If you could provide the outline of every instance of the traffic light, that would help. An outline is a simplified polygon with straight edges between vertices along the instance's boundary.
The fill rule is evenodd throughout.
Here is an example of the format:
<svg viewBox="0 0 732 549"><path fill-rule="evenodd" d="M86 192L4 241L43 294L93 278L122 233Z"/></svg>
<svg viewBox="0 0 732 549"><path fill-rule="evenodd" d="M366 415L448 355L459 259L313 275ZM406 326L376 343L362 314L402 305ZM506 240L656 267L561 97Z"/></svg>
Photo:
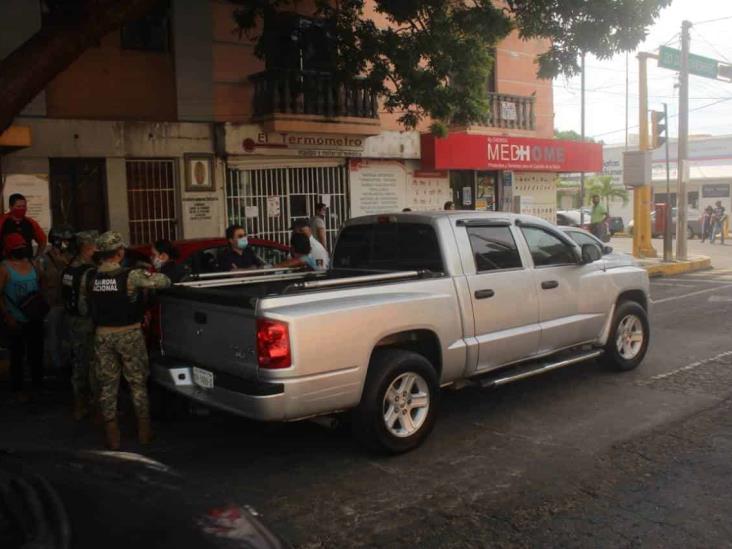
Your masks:
<svg viewBox="0 0 732 549"><path fill-rule="evenodd" d="M652 149L656 149L662 146L666 142L667 136L667 125L665 113L660 111L651 111L652 133Z"/></svg>

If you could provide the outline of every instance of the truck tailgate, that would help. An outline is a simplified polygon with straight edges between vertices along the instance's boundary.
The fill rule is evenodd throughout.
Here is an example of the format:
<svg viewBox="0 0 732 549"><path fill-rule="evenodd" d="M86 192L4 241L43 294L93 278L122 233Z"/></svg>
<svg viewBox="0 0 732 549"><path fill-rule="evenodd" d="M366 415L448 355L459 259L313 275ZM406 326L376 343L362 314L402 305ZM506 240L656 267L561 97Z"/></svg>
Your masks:
<svg viewBox="0 0 732 549"><path fill-rule="evenodd" d="M164 295L161 299L161 341L163 353L172 358L211 370L224 372L244 378L257 378L257 364L255 347L256 339L256 322L253 310L234 305L229 306L210 302L198 301Z"/></svg>

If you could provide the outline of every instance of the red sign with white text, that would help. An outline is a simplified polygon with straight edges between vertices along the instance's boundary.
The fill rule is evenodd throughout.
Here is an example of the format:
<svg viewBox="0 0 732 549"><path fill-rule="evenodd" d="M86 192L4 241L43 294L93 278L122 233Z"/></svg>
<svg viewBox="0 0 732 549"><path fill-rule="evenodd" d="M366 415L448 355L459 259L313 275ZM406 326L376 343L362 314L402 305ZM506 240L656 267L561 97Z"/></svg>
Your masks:
<svg viewBox="0 0 732 549"><path fill-rule="evenodd" d="M440 138L424 133L421 137L422 165L424 169L437 170L456 169L479 170L542 171L551 172L598 172L603 170L603 160L602 145L598 144L559 140L515 137L462 134L451 134L444 138Z"/></svg>

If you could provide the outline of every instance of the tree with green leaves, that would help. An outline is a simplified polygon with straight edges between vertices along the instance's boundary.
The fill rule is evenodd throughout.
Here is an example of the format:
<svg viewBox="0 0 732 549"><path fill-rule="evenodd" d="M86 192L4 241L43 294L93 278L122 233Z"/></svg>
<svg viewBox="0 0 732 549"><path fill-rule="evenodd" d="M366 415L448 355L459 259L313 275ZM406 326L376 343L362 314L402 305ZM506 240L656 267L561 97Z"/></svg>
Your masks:
<svg viewBox="0 0 732 549"><path fill-rule="evenodd" d="M629 192L623 187L613 185L611 176L595 176L587 180L586 187L585 197L587 205L590 205L592 196L597 195L605 202L606 211L610 212L610 204L611 200L616 199L622 200L623 206L627 205L629 198Z"/></svg>
<svg viewBox="0 0 732 549"><path fill-rule="evenodd" d="M494 59L494 47L516 29L521 39L547 39L547 50L536 58L538 75L543 78L576 74L580 69L578 61L582 52L604 59L619 52L632 51L645 38L648 27L671 0L508 0L499 3L491 0L371 0L376 13L388 22L388 26L381 25L366 14L366 0L316 0L317 16L327 21L336 58L334 62L334 74L344 82L362 78L369 89L381 95L386 110L400 113L400 122L409 130L428 117L435 121L433 132L444 135L447 126L484 123L488 114L487 81ZM257 55L264 56L264 44L267 25L260 24L276 13L293 8L298 0L229 0L239 6L234 17L243 31L257 42Z"/></svg>
<svg viewBox="0 0 732 549"><path fill-rule="evenodd" d="M400 113L400 121L407 128L413 128L427 116L436 121L435 132L444 133L446 126L484 123L488 114L486 84L494 58L494 47L515 29L523 39L547 39L547 50L537 58L538 75L548 79L560 74L572 75L579 71L578 59L582 51L602 59L634 48L645 38L648 27L671 0L511 0L498 3L488 0L369 0L379 17L385 18L389 25L385 27L366 15L366 0L316 0L318 17L327 20L335 53L334 75L344 81L362 79L371 90L381 94L386 110ZM153 9L161 0L42 0L46 15L41 29L0 62L0 131L6 128L17 114L61 72L106 34ZM236 19L243 31L257 38L259 55L263 54L261 33L256 35L262 21L275 12L293 9L298 0L229 0L238 5Z"/></svg>

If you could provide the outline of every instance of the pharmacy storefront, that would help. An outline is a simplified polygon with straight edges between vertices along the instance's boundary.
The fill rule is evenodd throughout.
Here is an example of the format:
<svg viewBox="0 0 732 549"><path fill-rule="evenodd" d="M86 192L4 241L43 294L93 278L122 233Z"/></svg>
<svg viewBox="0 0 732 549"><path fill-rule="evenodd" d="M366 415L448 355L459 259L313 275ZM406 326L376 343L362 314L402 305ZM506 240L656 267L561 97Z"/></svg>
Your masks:
<svg viewBox="0 0 732 549"><path fill-rule="evenodd" d="M313 217L317 203L325 203L330 211L325 223L331 247L343 222L353 216L398 211L406 207L416 210L440 209L450 195L447 171L422 171L419 160L419 134L415 132L385 132L372 136L282 133L264 131L260 126L227 124L223 126L227 169L225 196L228 223L238 223L246 227L248 232L264 238L288 242L292 220Z"/></svg>
<svg viewBox="0 0 732 549"><path fill-rule="evenodd" d="M516 212L541 217L551 222L556 221L556 181L560 173L581 171L592 172L602 168L602 145L569 141L456 133L443 138L427 135L421 136L421 166L423 170L449 172L450 199L461 209Z"/></svg>

